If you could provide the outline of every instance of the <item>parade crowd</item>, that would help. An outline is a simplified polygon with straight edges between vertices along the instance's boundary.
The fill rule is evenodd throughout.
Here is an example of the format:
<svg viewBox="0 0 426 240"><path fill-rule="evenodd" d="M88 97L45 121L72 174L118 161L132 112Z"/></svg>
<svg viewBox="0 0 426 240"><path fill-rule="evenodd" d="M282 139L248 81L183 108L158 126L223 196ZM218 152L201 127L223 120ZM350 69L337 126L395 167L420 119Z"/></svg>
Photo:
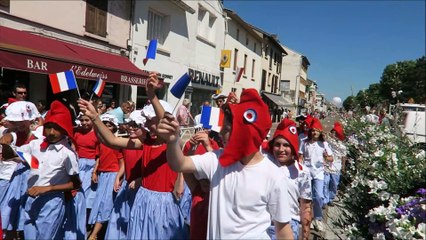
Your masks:
<svg viewBox="0 0 426 240"><path fill-rule="evenodd" d="M201 116L191 116L187 99L178 109L176 116L172 116L173 107L156 97L156 90L162 86L154 72L149 78L146 89L149 103L137 111L133 102L125 102L108 110L102 102L82 98L78 100L78 113L67 100L54 100L47 111L42 101L35 104L25 100L26 86L16 86L13 99L3 106L0 135L2 153L0 159L0 195L2 235L4 239L257 239L309 239L311 227L324 231L323 208L334 203L337 192L340 175L344 169L346 152L344 129L338 121L330 132L325 132L319 118L308 114L296 116L294 122L290 113L281 120L274 132L270 132L272 124L270 111L255 89L244 89L239 97L232 93L228 95L216 94L211 98L225 116L219 133L202 126L185 142L180 136L180 127L188 127L188 118L199 125ZM210 105L208 99L203 105Z"/></svg>

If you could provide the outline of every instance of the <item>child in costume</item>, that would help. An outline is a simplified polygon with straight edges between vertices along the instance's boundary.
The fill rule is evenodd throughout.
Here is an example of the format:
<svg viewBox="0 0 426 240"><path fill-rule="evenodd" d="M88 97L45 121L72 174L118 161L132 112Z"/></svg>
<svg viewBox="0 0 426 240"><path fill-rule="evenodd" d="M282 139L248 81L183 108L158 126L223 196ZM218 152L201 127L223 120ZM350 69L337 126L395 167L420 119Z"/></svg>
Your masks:
<svg viewBox="0 0 426 240"><path fill-rule="evenodd" d="M307 139L302 142L299 151L299 162L303 164L307 167L311 175L312 181L312 191L314 219L313 221L314 227L323 232L323 225L322 221L323 217L322 207L324 206L324 164L333 160L333 153L325 139L322 133L323 129L321 123L318 118L313 118L310 125Z"/></svg>
<svg viewBox="0 0 426 240"><path fill-rule="evenodd" d="M112 211L115 197L114 188L114 184L116 176L120 169L124 169L124 163L121 151L115 150L103 144L99 144L99 157L96 162L92 175L92 181L98 184L96 191L96 194L92 209L90 214L88 224L95 224L92 231L90 234L89 239L96 239L100 230L101 230L105 223L109 221ZM104 123L111 133L116 133L118 126L118 119L113 115L106 113L102 115L100 120Z"/></svg>
<svg viewBox="0 0 426 240"><path fill-rule="evenodd" d="M311 177L309 171L298 162L298 136L296 127L294 121L284 118L277 128L273 136L268 145L268 156L283 172L287 179L289 194L290 198L289 198L291 210L291 227L293 231L294 239L309 239L311 216L311 199L312 201ZM302 226L301 234L299 233L300 225ZM271 225L270 232L274 232Z"/></svg>
<svg viewBox="0 0 426 240"><path fill-rule="evenodd" d="M82 115L78 117L81 124L78 128L74 135L76 151L78 152L79 162L80 178L82 182L82 188L84 195L86 199L86 208L91 209L94 201L96 188L96 184L93 183L91 179L98 154L99 142L97 138L94 130L92 121L86 116Z"/></svg>
<svg viewBox="0 0 426 240"><path fill-rule="evenodd" d="M73 129L71 115L69 111L65 105L58 101L54 101L51 105L50 110L46 116L43 128L44 140L40 139L32 141L28 144L18 148L19 151L29 154L32 157L27 161L31 168L28 178L28 198L25 205L25 222L24 229L25 239L51 239L58 238L65 214L65 195L70 194L70 190L77 190L80 186L80 182L78 174L78 169L77 156L70 143L73 135Z"/></svg>
<svg viewBox="0 0 426 240"><path fill-rule="evenodd" d="M167 159L170 166L174 171L186 173L195 173L198 179L207 178L210 182L209 217L207 235L208 239L268 239L267 230L273 220L275 226L277 238L291 239L293 236L290 225L290 209L288 201L288 191L285 178L278 167L262 155L259 149L272 124L269 115L268 107L262 100L255 89L246 89L242 92L239 104L229 104L224 107L224 121L220 134L224 143L225 149L189 157L184 155L179 144L179 127L177 122L171 114L167 113L160 123L157 131L160 137L167 141ZM156 110L161 106L154 103Z"/></svg>
<svg viewBox="0 0 426 240"><path fill-rule="evenodd" d="M8 161L0 162L0 184L3 186L3 190L0 194L0 204L2 211L2 227L5 231L6 239L18 237L18 235L23 235L25 204L27 196L26 194L29 169L28 165L21 162ZM32 124L41 116L33 103L25 101L17 101L10 103L6 110L5 124L8 128L1 134L0 143L10 145L14 148L24 145L37 138L30 129Z"/></svg>
<svg viewBox="0 0 426 240"><path fill-rule="evenodd" d="M335 122L332 130L331 131L331 137L327 139L327 143L328 142L333 153L333 161L327 162L325 166L324 183L324 204L333 206L333 201L337 193L341 172L346 162L347 149L343 142L345 138L343 127L339 122Z"/></svg>
<svg viewBox="0 0 426 240"><path fill-rule="evenodd" d="M116 177L114 185L114 189L117 193L114 203L114 206L105 236L106 239L127 239L127 233L130 216L130 209L132 208L139 185L141 174L140 172L143 153L143 149L122 149L124 160L124 171L120 170ZM143 126L146 120L141 114L141 110L136 110L130 113L127 131L129 139L144 139L146 136L146 131Z"/></svg>
<svg viewBox="0 0 426 240"><path fill-rule="evenodd" d="M175 189L181 188L176 184L181 184L177 179L177 173L171 170L167 162L166 153L167 145L162 139L157 137L157 125L162 116L155 113L152 105L145 106L142 110L142 114L147 120L144 126L150 131L146 139L128 139L115 137L112 133L106 131L105 126L100 122L95 108L87 101L80 99L79 104L80 110L93 120L95 128L102 137L101 140L107 144L118 148L139 149L143 148L143 153L141 171L141 186L138 190L131 210L127 236L128 239L184 239L188 238L188 231L184 222L184 216L174 194ZM161 105L169 111L172 110L168 103L163 101L158 100L155 94L158 82L158 78L156 73L151 73L147 86L147 94L151 103L156 103Z"/></svg>
<svg viewBox="0 0 426 240"><path fill-rule="evenodd" d="M209 195L210 184L207 179L203 179L197 180L193 174L184 174L185 181L189 188L191 192L192 198L192 203L190 213L190 239L205 239L207 236L207 223L208 219ZM199 155L219 149L218 143L211 138L209 138L209 130L201 130L191 137L191 139L184 145L183 152L185 156Z"/></svg>

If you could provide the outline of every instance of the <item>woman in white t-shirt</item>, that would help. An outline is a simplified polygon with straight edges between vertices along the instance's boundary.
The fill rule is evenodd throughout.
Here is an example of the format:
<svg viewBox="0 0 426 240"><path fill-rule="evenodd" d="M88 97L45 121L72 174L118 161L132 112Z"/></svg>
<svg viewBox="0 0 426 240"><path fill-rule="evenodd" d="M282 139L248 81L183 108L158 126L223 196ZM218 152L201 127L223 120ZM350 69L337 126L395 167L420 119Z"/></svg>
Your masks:
<svg viewBox="0 0 426 240"><path fill-rule="evenodd" d="M312 194L314 218L313 223L315 228L323 232L323 225L322 221L323 217L322 208L324 204L324 164L333 160L333 153L328 144L325 140L322 133L323 129L319 119L314 118L309 127L308 138L302 142L299 151L299 162L304 164L308 169L311 175L312 181Z"/></svg>
<svg viewBox="0 0 426 240"><path fill-rule="evenodd" d="M297 161L298 157L298 136L295 122L288 119L284 119L277 127L272 139L268 144L267 155L277 166L279 166L286 178L288 186L290 208L291 214L291 220L290 222L294 237L294 239L308 239L310 233L311 211L312 192L311 185L311 177L309 171L305 168ZM274 239L274 229L272 225L268 231L272 239ZM300 225L302 225L302 229L301 234L299 234Z"/></svg>

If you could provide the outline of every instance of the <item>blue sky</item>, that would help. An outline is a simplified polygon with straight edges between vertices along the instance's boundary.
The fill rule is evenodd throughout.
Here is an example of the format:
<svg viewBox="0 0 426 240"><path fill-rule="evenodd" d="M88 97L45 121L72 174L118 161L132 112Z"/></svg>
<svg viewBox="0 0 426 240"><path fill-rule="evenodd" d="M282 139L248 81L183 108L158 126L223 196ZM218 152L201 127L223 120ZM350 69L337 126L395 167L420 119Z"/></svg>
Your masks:
<svg viewBox="0 0 426 240"><path fill-rule="evenodd" d="M248 1L224 0L224 7L234 11L247 22L268 32L278 34L281 43L308 57L311 64L308 70L308 78L317 81L320 92L325 93L328 100L337 96L344 99L351 94L351 86L355 95L361 90L373 83L378 83L385 67L398 61L415 60L425 55L425 1L282 1Z"/></svg>

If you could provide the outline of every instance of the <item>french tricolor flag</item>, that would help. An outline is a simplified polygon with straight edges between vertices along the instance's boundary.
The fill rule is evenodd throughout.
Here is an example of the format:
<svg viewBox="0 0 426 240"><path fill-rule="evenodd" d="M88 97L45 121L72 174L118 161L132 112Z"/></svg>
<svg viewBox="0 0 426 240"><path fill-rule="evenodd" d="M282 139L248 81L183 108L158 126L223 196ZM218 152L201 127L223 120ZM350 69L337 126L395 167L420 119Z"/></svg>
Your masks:
<svg viewBox="0 0 426 240"><path fill-rule="evenodd" d="M201 115L201 119L200 121L203 126L203 128L208 129L210 129L216 132L220 132L222 125L223 127L224 114L222 110L220 108L208 106L203 106Z"/></svg>
<svg viewBox="0 0 426 240"><path fill-rule="evenodd" d="M235 77L235 82L239 82L239 81L241 77L244 72L244 68L242 66L241 68L239 67L238 66Z"/></svg>
<svg viewBox="0 0 426 240"><path fill-rule="evenodd" d="M39 167L39 163L38 159L31 155L27 153L19 151L16 151L16 153L21 160L26 162L30 165L31 169L38 169Z"/></svg>
<svg viewBox="0 0 426 240"><path fill-rule="evenodd" d="M73 72L73 71L70 70L68 71L53 74L49 74L50 82L51 82L52 90L54 94L61 92L70 90L78 88L77 87L76 79Z"/></svg>
<svg viewBox="0 0 426 240"><path fill-rule="evenodd" d="M100 78L98 78L97 82L94 86L92 90L93 90L93 93L97 95L99 97L101 97L103 91L105 86L105 82Z"/></svg>

